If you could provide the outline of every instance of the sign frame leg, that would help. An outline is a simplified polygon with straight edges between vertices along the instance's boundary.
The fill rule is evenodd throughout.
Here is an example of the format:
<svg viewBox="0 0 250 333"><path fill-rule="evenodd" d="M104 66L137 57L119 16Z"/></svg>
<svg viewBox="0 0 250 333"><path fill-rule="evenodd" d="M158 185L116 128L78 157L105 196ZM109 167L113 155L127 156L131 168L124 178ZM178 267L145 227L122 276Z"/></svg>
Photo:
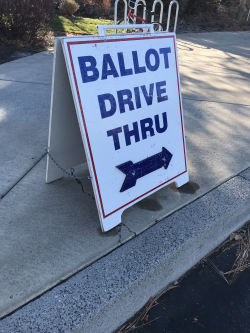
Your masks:
<svg viewBox="0 0 250 333"><path fill-rule="evenodd" d="M52 89L49 131L48 148L50 153L59 165L66 170L68 169L86 162L86 157L78 121L74 102L70 85L64 56L61 42L61 38L56 38L55 43L55 50L53 66ZM46 183L50 183L63 177L63 173L50 158L47 154Z"/></svg>
<svg viewBox="0 0 250 333"><path fill-rule="evenodd" d="M178 178L174 180L174 184L175 183L177 188L178 188L184 185L188 182L189 182L189 176L188 172L184 174L179 176Z"/></svg>

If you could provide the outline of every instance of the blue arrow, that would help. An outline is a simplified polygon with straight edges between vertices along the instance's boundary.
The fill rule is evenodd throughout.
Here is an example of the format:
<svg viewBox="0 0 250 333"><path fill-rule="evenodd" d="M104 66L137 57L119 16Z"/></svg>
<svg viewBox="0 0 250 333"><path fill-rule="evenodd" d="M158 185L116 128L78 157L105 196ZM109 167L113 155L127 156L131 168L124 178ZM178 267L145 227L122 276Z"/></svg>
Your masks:
<svg viewBox="0 0 250 333"><path fill-rule="evenodd" d="M117 166L116 167L126 175L126 177L120 190L121 193L132 187L136 185L137 179L142 177L146 175L163 167L167 169L171 160L173 155L165 148L163 147L161 152L145 159L135 164L131 161L126 162Z"/></svg>

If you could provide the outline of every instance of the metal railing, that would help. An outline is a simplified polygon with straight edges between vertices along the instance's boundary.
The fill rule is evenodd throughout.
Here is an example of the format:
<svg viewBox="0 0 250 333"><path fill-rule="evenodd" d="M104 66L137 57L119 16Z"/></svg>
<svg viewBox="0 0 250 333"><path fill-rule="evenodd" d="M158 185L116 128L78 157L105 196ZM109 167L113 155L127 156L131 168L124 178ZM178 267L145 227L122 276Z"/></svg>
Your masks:
<svg viewBox="0 0 250 333"><path fill-rule="evenodd" d="M134 14L136 17L137 13L137 8L140 2L144 3L143 4L143 19L146 19L146 1L144 0L136 0L134 8Z"/></svg>
<svg viewBox="0 0 250 333"><path fill-rule="evenodd" d="M115 1L114 16L114 25L117 25L117 8L119 0L117 0ZM124 4L124 23L127 23L127 1L125 0L123 0ZM116 35L117 31L116 28L114 32Z"/></svg>
<svg viewBox="0 0 250 333"><path fill-rule="evenodd" d="M170 21L172 9L172 5L176 4L176 9L174 25L174 33L176 33L179 9L179 4L177 0L174 0L170 2L168 10L168 16L167 20L166 31L169 32ZM143 5L143 19L147 18L146 17L146 1L144 0L138 0L134 1L130 1L134 3L134 7L129 7L134 10L134 15L137 15L137 10L138 4L139 6L141 1ZM156 5L159 3L161 6L160 12L159 23L162 24L163 16L163 2L160 0L155 0L152 7L152 12L156 11L155 10ZM123 0L124 4L124 22L126 25L129 24L127 15L128 11L128 5L126 0ZM117 25L117 10L118 2L121 0L116 0L115 2L114 15L114 25ZM155 21L154 20L154 13L151 17L151 22ZM117 27L114 32L116 35L117 31ZM161 26L158 30L162 30ZM250 10L248 16L248 18L250 14Z"/></svg>
<svg viewBox="0 0 250 333"><path fill-rule="evenodd" d="M174 0L169 4L168 15L166 31L169 32L170 20L172 8L173 3L174 4L176 4L176 10L174 26L174 33L176 33L176 30L178 18L179 9L179 5L178 1Z"/></svg>
<svg viewBox="0 0 250 333"><path fill-rule="evenodd" d="M157 3L159 3L161 6L160 12L159 23L163 24L162 23L163 15L163 2L160 0L155 0L152 7L152 12L155 12L155 8ZM154 13L151 17L151 22L154 22ZM163 30L162 29L162 26L160 24L159 31Z"/></svg>

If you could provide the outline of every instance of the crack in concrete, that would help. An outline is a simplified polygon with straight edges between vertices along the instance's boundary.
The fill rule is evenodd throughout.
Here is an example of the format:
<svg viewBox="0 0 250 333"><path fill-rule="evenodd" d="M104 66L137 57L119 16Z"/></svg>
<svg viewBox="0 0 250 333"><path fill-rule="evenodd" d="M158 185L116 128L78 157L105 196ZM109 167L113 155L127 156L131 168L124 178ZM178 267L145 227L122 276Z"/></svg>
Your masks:
<svg viewBox="0 0 250 333"><path fill-rule="evenodd" d="M4 198L20 181L37 165L43 158L47 153L47 152L43 154L29 169L14 183L5 193L0 196L0 200Z"/></svg>
<svg viewBox="0 0 250 333"><path fill-rule="evenodd" d="M4 81L8 82L19 83L32 84L43 85L47 85L51 86L53 84L49 83L45 83L33 82L27 82L15 80L11 80L3 79L0 78L0 81Z"/></svg>
<svg viewBox="0 0 250 333"><path fill-rule="evenodd" d="M133 231L124 223L121 224L126 227L129 231L130 232L134 234L133 238L137 236L136 232Z"/></svg>
<svg viewBox="0 0 250 333"><path fill-rule="evenodd" d="M213 103L227 104L234 105L246 106L250 106L250 105L246 104L233 103L221 101L214 101L199 99L195 99L183 97L181 98L184 100L197 101Z"/></svg>
<svg viewBox="0 0 250 333"><path fill-rule="evenodd" d="M118 242L121 246L122 245L121 236L122 238L121 234L122 228L124 225L129 231L129 232L134 234L132 238L135 238L137 236L136 232L132 231L125 223L121 222L121 224L119 224L116 228L118 232Z"/></svg>
<svg viewBox="0 0 250 333"><path fill-rule="evenodd" d="M121 225L123 224L121 224L116 227L116 228L118 232L118 242L121 246L122 245L121 240Z"/></svg>

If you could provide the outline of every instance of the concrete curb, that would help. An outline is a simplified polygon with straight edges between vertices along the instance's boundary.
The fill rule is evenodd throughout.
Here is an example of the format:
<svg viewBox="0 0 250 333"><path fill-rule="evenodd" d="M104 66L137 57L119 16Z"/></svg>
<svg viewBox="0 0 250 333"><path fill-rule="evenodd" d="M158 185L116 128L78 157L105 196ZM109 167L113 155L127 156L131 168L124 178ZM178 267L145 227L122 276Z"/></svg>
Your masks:
<svg viewBox="0 0 250 333"><path fill-rule="evenodd" d="M74 276L64 283L56 287L0 322L0 333L31 332L58 332L105 333L112 332L132 316L153 296L182 275L229 236L233 232L250 220L250 168L238 176L233 178L204 196L165 219L111 253Z"/></svg>

